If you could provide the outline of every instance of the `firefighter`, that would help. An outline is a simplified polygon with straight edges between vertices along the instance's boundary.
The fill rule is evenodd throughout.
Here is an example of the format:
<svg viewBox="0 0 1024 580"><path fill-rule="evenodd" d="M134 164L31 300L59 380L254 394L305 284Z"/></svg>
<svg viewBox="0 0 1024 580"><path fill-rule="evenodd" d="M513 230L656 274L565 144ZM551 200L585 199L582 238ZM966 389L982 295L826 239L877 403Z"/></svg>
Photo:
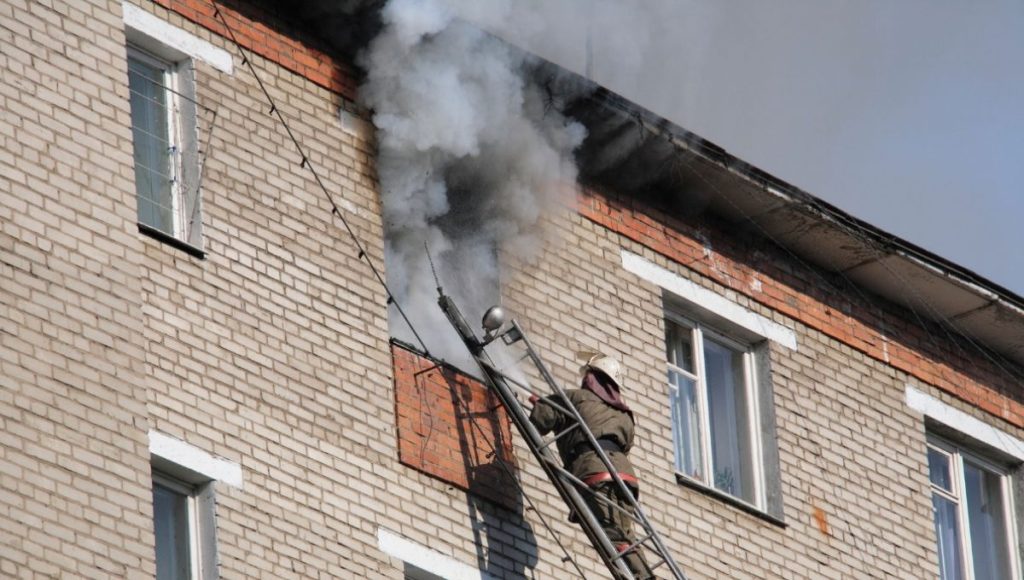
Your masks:
<svg viewBox="0 0 1024 580"><path fill-rule="evenodd" d="M634 497L638 497L639 483L628 457L634 438L635 419L632 412L621 396L621 366L615 358L595 353L581 368L582 377L581 388L567 390L566 394L606 454L622 481L630 487ZM558 439L557 446L566 470L589 486L591 493L583 493L588 505L609 538L621 553L636 540L632 530L632 519L624 513L596 500L593 496L600 496L629 511L627 499L620 497L612 476L583 433L577 429ZM561 399L554 395L540 399L532 394L528 401L534 405L529 419L542 435L563 430L573 421L557 408L563 406ZM636 548L624 557L627 565L637 579L654 578L640 550Z"/></svg>

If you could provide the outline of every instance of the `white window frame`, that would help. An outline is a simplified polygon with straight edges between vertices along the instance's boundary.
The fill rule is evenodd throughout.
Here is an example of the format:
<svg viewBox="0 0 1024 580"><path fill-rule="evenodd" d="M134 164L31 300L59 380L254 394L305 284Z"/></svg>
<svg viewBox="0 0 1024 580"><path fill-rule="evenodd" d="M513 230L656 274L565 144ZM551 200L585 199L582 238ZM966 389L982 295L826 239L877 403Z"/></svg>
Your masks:
<svg viewBox="0 0 1024 580"><path fill-rule="evenodd" d="M213 509L203 498L203 484L192 484L176 478L162 471L154 469L152 477L154 488L158 484L180 494L186 498L187 512L187 530L189 550L189 559L190 579L203 580L216 577L215 573L207 570L208 566L206 562L211 561L209 551L215 550L215 546L208 546L204 540L207 535L204 525L203 511Z"/></svg>
<svg viewBox="0 0 1024 580"><path fill-rule="evenodd" d="M746 359L745 366L750 399L752 430L751 445L755 454L752 473L755 483L754 504L682 475L677 476L678 482L722 499L740 509L779 525L785 525L778 445L775 436L775 416L771 378L770 350L777 347L798 351L796 331L735 301L726 294L706 288L637 254L621 249L622 268L642 281L661 288L667 318L672 313L714 328L716 336L726 338L745 347Z"/></svg>
<svg viewBox="0 0 1024 580"><path fill-rule="evenodd" d="M698 414L702 468L706 480L702 481L678 470L679 452L673 441L673 451L676 455L674 468L677 476L697 485L728 496L736 501L750 506L760 511L766 511L766 492L763 448L761 434L761 415L756 356L752 345L737 340L718 330L698 321L669 310L666 314L666 320L690 331L693 363L696 374L685 370L666 361L667 368L694 381L697 386ZM750 408L747 426L750 443L750 455L748 459L752 472L754 486L752 502L717 488L714 481L714 470L711 447L710 410L704 366L704 336L711 338L742 353L744 372L744 388ZM675 385L668 382L669 389L677 389Z"/></svg>
<svg viewBox="0 0 1024 580"><path fill-rule="evenodd" d="M1012 578L1020 578L1021 570L1017 542L1016 509L1009 470L981 456L962 446L936 435L929 433L927 437L927 448L936 450L950 458L951 480L952 490L948 491L929 481L932 494L939 494L957 505L959 538L958 544L961 561L964 565L964 580L974 580L974 568L970 520L966 498L966 482L964 472L965 459L999 476L1004 509L1003 517L1009 558L1009 566Z"/></svg>
<svg viewBox="0 0 1024 580"><path fill-rule="evenodd" d="M200 169L198 128L199 106L195 99L195 64L201 62L222 73L233 74L233 64L231 54L192 34L165 21L126 0L122 5L124 25L129 55L142 55L150 62L164 63L168 72L168 113L176 112L169 125L176 134L177 154L172 161L176 178L172 195L173 224L171 233L140 222L139 230L196 255L203 256L202 216L200 186Z"/></svg>
<svg viewBox="0 0 1024 580"><path fill-rule="evenodd" d="M184 141L183 123L187 122L182 107L183 95L179 80L181 67L186 66L184 62L173 62L149 51L131 42L127 48L129 59L137 60L149 66L162 71L166 108L167 135L155 135L156 138L166 138L168 142L169 177L171 184L170 196L172 218L171 231L165 233L183 241L187 241L185 209L185 196L183 179L184 169L184 153L187 145ZM158 229L155 225L142 223L149 228ZM132 118L133 130L135 121L133 113Z"/></svg>
<svg viewBox="0 0 1024 580"><path fill-rule="evenodd" d="M199 542L199 549L192 549L193 559L198 558L198 573L192 572L195 580L216 580L219 574L216 532L216 516L215 485L222 484L241 490L243 486L243 474L239 464L221 457L214 456L202 449L176 438L152 429L148 435L154 483L168 481L178 484L178 489L191 489L190 506L190 532L195 541Z"/></svg>

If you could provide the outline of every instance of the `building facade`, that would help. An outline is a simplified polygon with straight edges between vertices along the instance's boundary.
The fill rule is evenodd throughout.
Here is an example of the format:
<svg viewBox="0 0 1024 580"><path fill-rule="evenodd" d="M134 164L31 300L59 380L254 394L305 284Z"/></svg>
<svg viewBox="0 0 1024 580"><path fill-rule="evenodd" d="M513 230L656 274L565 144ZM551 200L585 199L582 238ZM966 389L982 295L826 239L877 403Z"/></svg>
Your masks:
<svg viewBox="0 0 1024 580"><path fill-rule="evenodd" d="M0 6L0 494L0 576L16 578L542 578L608 575L528 452L478 381L389 338L387 291L375 277L385 252L371 115L356 103L357 71L344 58L330 55L310 31L259 4L197 0L81 0L63 3L25 0ZM558 240L528 262L503 253L501 300L530 333L560 381L576 383L579 351L600 350L620 356L626 368L626 396L638 418L638 442L632 455L642 480L641 502L689 578L1020 578L1024 397L1022 363L996 339L955 333L934 308L900 304L871 289L877 278L898 279L901 292L923 292L925 284L891 264L869 280L821 268L808 247L791 244L769 226L742 229L713 213L669 212L655 201L587 172L566 210L547 219ZM728 179L753 189L758 174L714 164L688 143L682 156L707 173L706 195L727 197ZM1012 308L999 320L1019 336L1024 317ZM985 288L993 304L1020 303L1019 297Z"/></svg>

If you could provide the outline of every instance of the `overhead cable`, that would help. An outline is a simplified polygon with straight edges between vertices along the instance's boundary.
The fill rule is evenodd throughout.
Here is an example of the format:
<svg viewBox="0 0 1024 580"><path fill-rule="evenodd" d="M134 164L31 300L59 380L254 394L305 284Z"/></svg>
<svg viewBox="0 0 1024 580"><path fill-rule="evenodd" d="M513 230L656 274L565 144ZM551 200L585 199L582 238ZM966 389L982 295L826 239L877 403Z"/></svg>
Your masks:
<svg viewBox="0 0 1024 580"><path fill-rule="evenodd" d="M214 17L220 20L234 45L241 55L243 64L249 69L270 106L268 113L277 117L300 156L300 167L309 170L314 179L331 206L331 213L340 220L358 251L358 257L366 262L379 284L384 288L388 305L393 305L416 339L425 354L429 355L429 349L394 296L379 270L373 262L363 245L318 173L314 164L310 159L257 72L245 49L238 40L221 11L216 1Z"/></svg>
<svg viewBox="0 0 1024 580"><path fill-rule="evenodd" d="M215 3L215 16L225 28L231 41L242 56L243 62L255 79L270 106L268 113L275 116L284 128L300 156L300 167L309 170L332 207L331 213L339 219L355 245L360 259L364 259L385 291L388 305L394 304L396 309L416 339L425 356L432 359L426 344L390 290L386 282L374 264L321 178L312 162L291 129L278 106L262 81L245 49L240 43L218 7ZM581 577L586 577L583 571L571 555L540 510L538 510L512 469L506 462L500 459L493 444L485 437L483 438L489 449L489 455L494 457L496 463L506 472L543 525L563 552L563 561L571 562ZM469 415L468 404L462 398L457 397L468 417ZM474 419L471 424L482 433L482 429ZM450 380L445 376L446 382L451 386Z"/></svg>

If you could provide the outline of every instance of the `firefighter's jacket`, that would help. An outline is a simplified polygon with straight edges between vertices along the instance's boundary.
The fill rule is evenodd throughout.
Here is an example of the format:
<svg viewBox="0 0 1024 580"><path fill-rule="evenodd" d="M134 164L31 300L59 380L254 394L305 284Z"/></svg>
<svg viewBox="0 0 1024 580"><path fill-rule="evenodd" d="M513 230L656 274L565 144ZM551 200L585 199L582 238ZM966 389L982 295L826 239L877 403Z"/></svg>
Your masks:
<svg viewBox="0 0 1024 580"><path fill-rule="evenodd" d="M621 451L605 451L614 467L618 472L635 478L635 473L627 455L633 443L634 433L634 423L629 413L615 408L606 403L593 392L585 389L569 389L566 394L596 438L613 440L621 447ZM573 475L581 480L608 471L598 455L587 445L585 435L575 429L558 440L557 447L566 469ZM560 397L554 395L537 400L529 419L542 435L552 432L559 433L574 421L554 406L565 407Z"/></svg>

